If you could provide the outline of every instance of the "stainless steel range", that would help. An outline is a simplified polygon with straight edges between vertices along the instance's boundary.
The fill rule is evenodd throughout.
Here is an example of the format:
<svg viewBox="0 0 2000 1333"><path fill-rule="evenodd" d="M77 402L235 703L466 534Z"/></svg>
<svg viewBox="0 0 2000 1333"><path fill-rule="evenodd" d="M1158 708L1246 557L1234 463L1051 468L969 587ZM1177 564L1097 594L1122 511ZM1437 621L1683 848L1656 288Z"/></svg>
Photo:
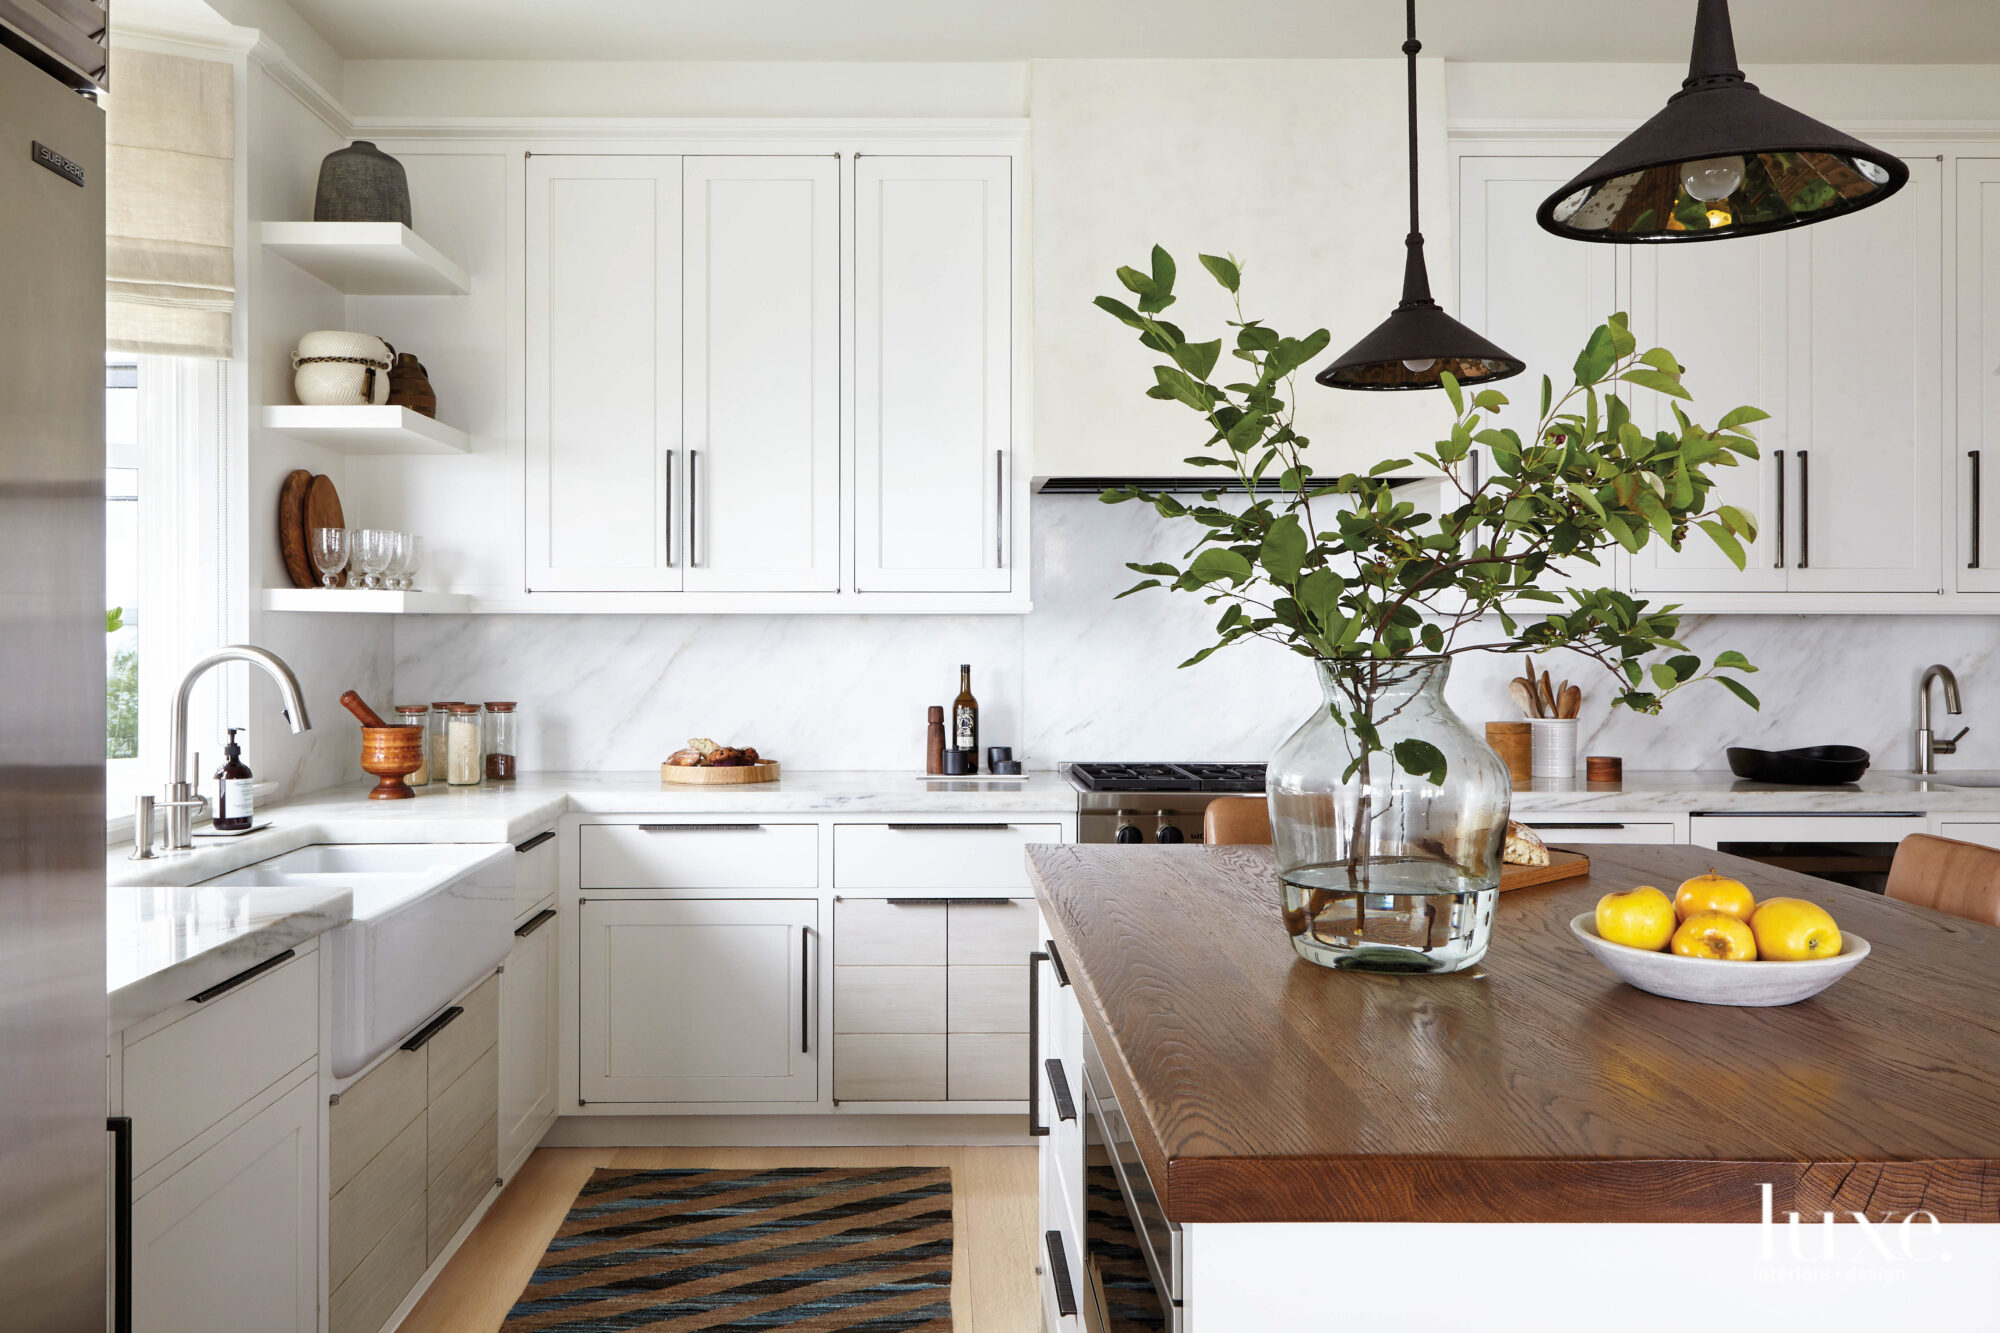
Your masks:
<svg viewBox="0 0 2000 1333"><path fill-rule="evenodd" d="M1078 841L1086 843L1200 843L1204 813L1209 801L1224 794L1264 794L1266 766L1262 763L1134 763L1078 762L1063 766L1066 777L1079 791Z"/></svg>

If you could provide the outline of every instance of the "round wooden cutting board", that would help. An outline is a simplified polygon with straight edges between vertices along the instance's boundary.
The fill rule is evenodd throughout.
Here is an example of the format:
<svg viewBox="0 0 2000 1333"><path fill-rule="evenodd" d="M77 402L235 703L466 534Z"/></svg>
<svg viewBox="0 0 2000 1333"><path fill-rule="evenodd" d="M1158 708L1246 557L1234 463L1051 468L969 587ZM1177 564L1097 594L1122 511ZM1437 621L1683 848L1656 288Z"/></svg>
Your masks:
<svg viewBox="0 0 2000 1333"><path fill-rule="evenodd" d="M724 767L697 767L662 764L662 778L666 783L688 785L730 785L769 782L777 780L779 775L779 762L766 760L755 764Z"/></svg>
<svg viewBox="0 0 2000 1333"><path fill-rule="evenodd" d="M288 473L282 484L278 504L278 526L282 555L287 573L296 587L304 588L317 586L316 572L311 561L305 534L305 503L307 491L314 475L301 468Z"/></svg>
<svg viewBox="0 0 2000 1333"><path fill-rule="evenodd" d="M308 541L312 530L323 527L347 527L337 489L330 477L322 475L313 476L305 494L303 513L303 530ZM340 586L347 586L344 574L336 583Z"/></svg>

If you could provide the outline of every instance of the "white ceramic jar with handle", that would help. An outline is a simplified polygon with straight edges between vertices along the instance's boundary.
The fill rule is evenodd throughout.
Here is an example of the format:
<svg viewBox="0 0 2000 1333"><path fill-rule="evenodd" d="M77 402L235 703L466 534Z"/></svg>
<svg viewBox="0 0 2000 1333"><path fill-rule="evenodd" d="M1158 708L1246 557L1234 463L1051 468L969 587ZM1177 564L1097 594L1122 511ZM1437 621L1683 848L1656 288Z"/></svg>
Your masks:
<svg viewBox="0 0 2000 1333"><path fill-rule="evenodd" d="M292 356L295 392L300 403L309 406L349 406L387 403L390 392L389 372L394 362L393 348L382 339L370 334L324 329L303 335Z"/></svg>

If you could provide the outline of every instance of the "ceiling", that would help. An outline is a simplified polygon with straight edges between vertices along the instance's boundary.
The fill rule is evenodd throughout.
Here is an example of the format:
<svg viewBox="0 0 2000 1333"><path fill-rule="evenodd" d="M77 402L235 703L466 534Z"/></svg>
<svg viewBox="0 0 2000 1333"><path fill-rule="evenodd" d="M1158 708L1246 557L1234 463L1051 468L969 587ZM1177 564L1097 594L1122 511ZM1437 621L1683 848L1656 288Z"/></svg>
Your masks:
<svg viewBox="0 0 2000 1333"><path fill-rule="evenodd" d="M293 6L347 58L715 60L1021 60L1035 58L1349 57L1395 55L1403 35L1403 6L1390 0L915 0L401 0L290 0ZM1755 63L2000 63L2000 5L1982 0L1740 0L1733 6L1741 56L1754 70ZM1418 14L1427 54L1468 61L1682 61L1687 54L1695 0L1425 0Z"/></svg>

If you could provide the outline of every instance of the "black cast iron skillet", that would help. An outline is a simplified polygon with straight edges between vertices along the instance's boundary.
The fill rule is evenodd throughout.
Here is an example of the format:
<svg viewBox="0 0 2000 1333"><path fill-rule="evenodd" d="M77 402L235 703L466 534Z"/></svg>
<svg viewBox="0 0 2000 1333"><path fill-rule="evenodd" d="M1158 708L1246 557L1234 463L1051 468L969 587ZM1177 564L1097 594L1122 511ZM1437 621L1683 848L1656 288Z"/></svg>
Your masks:
<svg viewBox="0 0 2000 1333"><path fill-rule="evenodd" d="M1746 780L1778 784L1805 785L1838 785L1858 781L1871 765L1871 755L1867 750L1854 746L1830 745L1807 747L1776 752L1744 747L1729 747L1726 752L1730 768L1735 775Z"/></svg>

